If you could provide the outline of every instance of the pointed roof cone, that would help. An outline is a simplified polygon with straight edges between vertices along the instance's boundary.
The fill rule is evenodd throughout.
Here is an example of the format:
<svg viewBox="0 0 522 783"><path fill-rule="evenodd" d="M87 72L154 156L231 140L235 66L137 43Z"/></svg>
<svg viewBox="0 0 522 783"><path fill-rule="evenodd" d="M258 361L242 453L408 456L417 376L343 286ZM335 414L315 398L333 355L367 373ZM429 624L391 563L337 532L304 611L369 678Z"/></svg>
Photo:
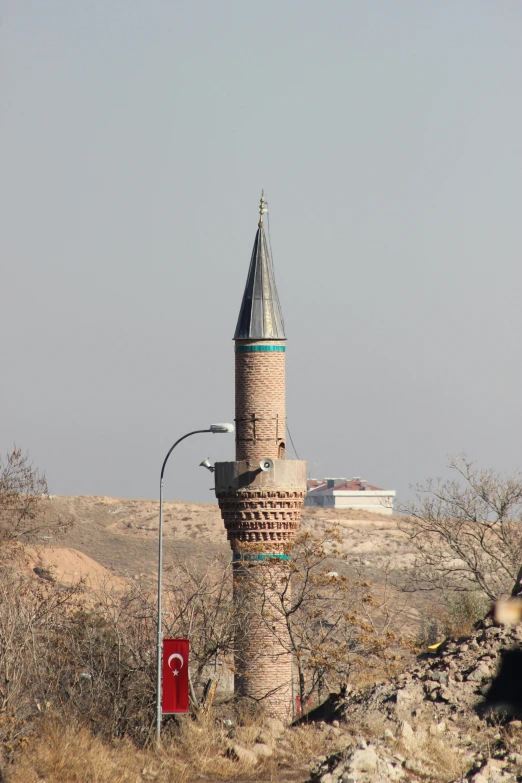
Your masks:
<svg viewBox="0 0 522 783"><path fill-rule="evenodd" d="M261 219L255 240L247 280L237 324L233 340L285 340L284 323L276 287L272 263L268 249L262 221Z"/></svg>

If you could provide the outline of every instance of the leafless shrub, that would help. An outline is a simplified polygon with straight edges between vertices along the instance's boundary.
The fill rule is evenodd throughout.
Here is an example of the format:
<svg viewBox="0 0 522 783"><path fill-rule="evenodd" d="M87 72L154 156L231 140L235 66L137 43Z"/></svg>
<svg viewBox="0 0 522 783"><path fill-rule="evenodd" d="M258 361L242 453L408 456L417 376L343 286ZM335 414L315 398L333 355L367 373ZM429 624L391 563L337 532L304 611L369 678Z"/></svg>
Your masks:
<svg viewBox="0 0 522 783"><path fill-rule="evenodd" d="M82 719L97 733L109 738L129 736L141 743L147 740L152 724L153 707L155 698L155 618L148 612L139 592L132 585L127 591L118 593L108 588L102 588L97 593L97 603L91 608L84 608L71 613L66 622L50 642L53 654L54 688L54 704L62 714L69 714Z"/></svg>
<svg viewBox="0 0 522 783"><path fill-rule="evenodd" d="M67 611L74 606L80 587L70 591L59 590L48 583L38 583L11 566L3 564L0 568L0 740L9 751L19 739L25 735L30 727L30 720L55 699L55 661L52 650L52 642L67 622Z"/></svg>
<svg viewBox="0 0 522 783"><path fill-rule="evenodd" d="M301 704L306 705L313 698L320 700L323 695L365 671L367 675L384 666L392 667L398 662L400 642L395 630L403 607L393 601L387 574L379 598L372 592L370 583L362 577L354 579L342 575L347 558L339 552L340 533L335 527L319 536L306 532L297 537L291 551L291 561L276 568L270 561L250 570L245 592L250 590L250 581L255 581L256 592L262 595L262 608L259 612L268 634L272 634L283 654L291 653L294 661ZM246 629L249 619L245 616L241 621L241 627ZM249 603L243 602L243 611L249 612Z"/></svg>
<svg viewBox="0 0 522 783"><path fill-rule="evenodd" d="M156 601L153 589L134 581L124 591L102 585L95 593L80 585L72 590L24 573L19 562L0 566L0 740L10 756L47 715L61 716L72 725L83 725L105 741L133 740L137 747L146 747L154 729L156 675ZM301 536L283 578L273 591L273 568L255 569L268 598L262 620L270 623L274 639L279 638L294 655L303 704L364 670L369 671L376 661L392 665L391 648L397 643L392 628L394 617L387 588L377 600L363 578L350 580L333 570L341 560L336 548L336 534L332 531L327 537ZM231 666L240 623L251 621L254 608L247 594L243 602L233 601L231 564L217 559L205 565L187 562L173 564L166 577L164 634L191 639L192 707L198 726L213 719L205 700L205 683L218 657ZM223 723L212 746L207 745L208 769L216 769L224 747ZM174 732L179 740L188 730L170 720L164 735L166 742Z"/></svg>
<svg viewBox="0 0 522 783"><path fill-rule="evenodd" d="M480 592L492 601L513 589L522 561L522 476L517 473L507 476L488 470L479 470L464 456L451 461L450 468L457 474L454 480L430 480L423 486L416 487L416 500L398 510L405 514L401 527L416 550L415 560L405 590L435 590L445 594L457 591Z"/></svg>
<svg viewBox="0 0 522 783"><path fill-rule="evenodd" d="M491 603L487 597L477 590L450 594L445 596L441 618L441 626L444 637L461 637L470 635L475 624L485 616L491 607Z"/></svg>
<svg viewBox="0 0 522 783"><path fill-rule="evenodd" d="M48 490L45 476L34 467L27 455L16 447L0 461L0 538L5 556L7 542L27 542L53 530L62 530L68 525L64 522L50 523L46 518L46 503L48 503Z"/></svg>
<svg viewBox="0 0 522 783"><path fill-rule="evenodd" d="M214 670L214 677L217 678L218 663L231 662L238 628L238 607L234 605L232 598L232 566L229 560L215 558L204 564L199 561L174 562L168 570L166 580L164 631L165 635L173 637L189 638L191 647L191 663L190 670L193 705L197 707L210 669Z"/></svg>
<svg viewBox="0 0 522 783"><path fill-rule="evenodd" d="M413 647L418 651L423 651L428 646L436 643L447 637L458 638L471 635L474 625L486 615L491 607L491 601L481 592L477 590L444 594L439 600L433 603L429 617L425 614L421 616L419 631L416 638L413 642Z"/></svg>

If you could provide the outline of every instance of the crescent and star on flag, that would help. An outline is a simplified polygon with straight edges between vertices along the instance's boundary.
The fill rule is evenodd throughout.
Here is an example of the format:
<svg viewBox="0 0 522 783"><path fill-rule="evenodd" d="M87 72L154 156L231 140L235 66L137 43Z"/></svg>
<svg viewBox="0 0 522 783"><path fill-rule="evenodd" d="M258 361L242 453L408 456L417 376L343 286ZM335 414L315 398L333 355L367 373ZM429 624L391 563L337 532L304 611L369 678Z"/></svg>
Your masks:
<svg viewBox="0 0 522 783"><path fill-rule="evenodd" d="M167 663L168 667L172 670L174 676L178 676L179 672L184 664L184 660L182 655L178 653L174 653L169 656ZM175 668L173 669L171 662L176 659L179 659L180 664L179 665L179 669L177 663Z"/></svg>

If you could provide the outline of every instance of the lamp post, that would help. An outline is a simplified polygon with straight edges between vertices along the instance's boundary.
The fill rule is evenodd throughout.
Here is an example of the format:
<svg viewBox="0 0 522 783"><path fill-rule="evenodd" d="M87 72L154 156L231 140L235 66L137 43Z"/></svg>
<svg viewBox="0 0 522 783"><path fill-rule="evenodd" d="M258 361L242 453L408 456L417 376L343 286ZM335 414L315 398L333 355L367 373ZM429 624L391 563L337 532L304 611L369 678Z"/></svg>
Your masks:
<svg viewBox="0 0 522 783"><path fill-rule="evenodd" d="M162 644L162 586L163 554L162 530L163 526L163 485L164 473L167 462L173 450L180 442L193 435L201 433L230 433L234 431L234 425L229 423L220 423L218 424L213 424L207 429L193 431L178 439L169 450L162 464L160 480L160 500L159 523L158 569L158 607L157 630L157 677L156 700L156 743L158 748L160 745L162 712L161 707L161 684Z"/></svg>

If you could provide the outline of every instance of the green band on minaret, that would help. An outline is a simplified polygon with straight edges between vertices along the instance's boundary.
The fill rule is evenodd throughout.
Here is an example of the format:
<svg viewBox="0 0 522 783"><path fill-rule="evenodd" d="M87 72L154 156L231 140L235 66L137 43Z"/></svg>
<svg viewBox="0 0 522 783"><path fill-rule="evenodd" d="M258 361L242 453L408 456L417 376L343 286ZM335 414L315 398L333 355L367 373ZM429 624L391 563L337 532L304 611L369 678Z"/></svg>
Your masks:
<svg viewBox="0 0 522 783"><path fill-rule="evenodd" d="M235 352L239 352L243 353L248 352L285 352L286 346L282 345L235 345Z"/></svg>

